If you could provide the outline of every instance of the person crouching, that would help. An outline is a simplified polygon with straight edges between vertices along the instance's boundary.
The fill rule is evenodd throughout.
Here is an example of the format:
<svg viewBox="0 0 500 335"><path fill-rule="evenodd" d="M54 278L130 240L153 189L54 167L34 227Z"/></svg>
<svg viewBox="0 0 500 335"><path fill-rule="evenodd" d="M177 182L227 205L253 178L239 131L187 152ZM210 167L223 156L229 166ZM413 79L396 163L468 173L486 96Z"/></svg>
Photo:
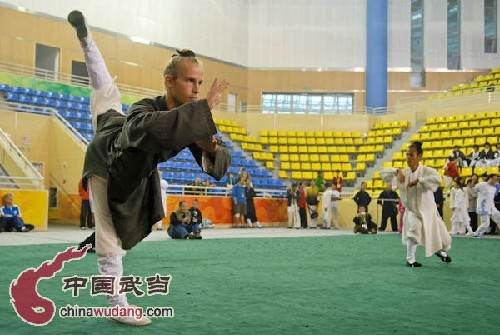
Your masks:
<svg viewBox="0 0 500 335"><path fill-rule="evenodd" d="M167 231L168 235L173 239L198 239L202 237L199 234L199 229L197 233L198 236L195 235L192 230L191 219L191 214L188 210L186 201L180 201L177 210L171 213L170 219L170 223L169 227Z"/></svg>
<svg viewBox="0 0 500 335"><path fill-rule="evenodd" d="M370 214L366 212L366 208L363 206L359 206L357 215L354 217L353 221L355 225L354 229L354 233L359 233L366 234L370 233L375 234L377 233L377 226L372 220L372 218Z"/></svg>

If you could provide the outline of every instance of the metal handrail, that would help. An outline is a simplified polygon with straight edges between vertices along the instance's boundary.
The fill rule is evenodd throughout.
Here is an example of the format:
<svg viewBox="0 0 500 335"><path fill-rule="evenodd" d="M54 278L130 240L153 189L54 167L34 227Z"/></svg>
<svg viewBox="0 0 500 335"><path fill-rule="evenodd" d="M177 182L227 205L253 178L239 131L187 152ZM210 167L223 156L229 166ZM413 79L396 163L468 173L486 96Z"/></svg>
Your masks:
<svg viewBox="0 0 500 335"><path fill-rule="evenodd" d="M9 137L7 133L0 129L0 144L5 150L9 152L9 155L24 172L33 185L38 188L41 188L43 177L12 141ZM13 179L14 177L8 177Z"/></svg>
<svg viewBox="0 0 500 335"><path fill-rule="evenodd" d="M209 186L195 186L191 185L169 184L167 191L167 194L172 195L181 195L212 196L231 197L231 187ZM284 190L269 189L259 188L255 188L255 192L257 193L257 198L282 198L283 196Z"/></svg>

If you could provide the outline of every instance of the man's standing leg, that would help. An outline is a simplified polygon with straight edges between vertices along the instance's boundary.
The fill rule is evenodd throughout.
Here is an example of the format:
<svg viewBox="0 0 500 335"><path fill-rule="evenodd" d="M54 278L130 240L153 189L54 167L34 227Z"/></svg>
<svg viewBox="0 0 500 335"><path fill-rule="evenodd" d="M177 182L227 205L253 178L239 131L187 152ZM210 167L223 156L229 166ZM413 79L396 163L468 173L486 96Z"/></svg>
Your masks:
<svg viewBox="0 0 500 335"><path fill-rule="evenodd" d="M90 31L81 12L75 10L68 15L68 21L77 30L77 36L80 41L84 55L93 90L91 101L92 122L94 130L97 131L97 116L112 109L122 114L121 96L109 73L99 50L94 42ZM91 188L90 194L94 208L96 236L96 248L98 269L101 275L115 277L115 285L123 275L123 266L122 259L126 252L122 248L121 241L118 237L112 221L111 213L108 205L107 190L107 179L97 176L92 176L89 181ZM112 320L129 325L140 326L151 324L151 319L144 317L138 320L132 317L113 317ZM117 306L125 307L129 305L125 294L108 296L108 301L111 306Z"/></svg>

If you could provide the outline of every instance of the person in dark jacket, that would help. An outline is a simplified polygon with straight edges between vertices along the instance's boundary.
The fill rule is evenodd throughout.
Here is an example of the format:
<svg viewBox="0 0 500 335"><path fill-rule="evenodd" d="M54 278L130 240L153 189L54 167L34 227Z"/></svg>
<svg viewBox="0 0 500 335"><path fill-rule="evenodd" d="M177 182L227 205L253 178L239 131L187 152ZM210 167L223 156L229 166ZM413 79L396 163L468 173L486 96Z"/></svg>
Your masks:
<svg viewBox="0 0 500 335"><path fill-rule="evenodd" d="M144 99L132 105L126 117L122 110L121 95L109 72L80 11L73 11L68 16L68 20L75 29L83 51L92 86L91 111L95 136L89 144L85 157L83 173L83 187L91 186L91 198L95 213L97 263L101 275L119 278L123 272L122 259L125 253L149 234L153 225L164 217L159 176L157 172L157 164L167 160L188 146L202 170L219 180L226 173L230 160L229 152L213 136L217 131L210 111L221 101L221 95L228 85L226 81L215 80L205 99L197 100L203 78L203 66L191 50L181 50L171 58L163 74L166 94L150 99ZM151 319L144 317L138 320L131 317L112 317L114 321L135 326L151 324ZM128 306L127 297L123 294L107 296L111 306Z"/></svg>
<svg viewBox="0 0 500 335"><path fill-rule="evenodd" d="M246 185L246 190L247 212L247 217L246 215L247 222L247 226L250 228L254 227L261 228L262 228L262 226L259 222L256 213L254 198L257 195L253 187L253 184L250 178L247 178Z"/></svg>
<svg viewBox="0 0 500 335"><path fill-rule="evenodd" d="M356 203L359 209L360 206L364 206L367 209L372 199L370 195L366 192L367 186L366 182L362 182L361 186L361 190L356 193L353 199Z"/></svg>
<svg viewBox="0 0 500 335"><path fill-rule="evenodd" d="M387 224L389 217L391 221L392 232L398 232L397 215L398 211L397 206L399 197L397 193L392 190L392 184L387 182L386 190L382 191L378 198L377 203L382 206L382 218L381 227L378 229L381 231L385 231Z"/></svg>
<svg viewBox="0 0 500 335"><path fill-rule="evenodd" d="M437 210L442 219L443 219L443 209L444 201L443 192L443 188L440 186L439 185L434 193L434 197L437 208Z"/></svg>
<svg viewBox="0 0 500 335"><path fill-rule="evenodd" d="M198 206L198 200L196 199L194 200L193 201L192 206L189 210L191 216L191 220L188 226L188 232L193 233L195 238L201 239L201 225L203 220L203 216L201 211Z"/></svg>

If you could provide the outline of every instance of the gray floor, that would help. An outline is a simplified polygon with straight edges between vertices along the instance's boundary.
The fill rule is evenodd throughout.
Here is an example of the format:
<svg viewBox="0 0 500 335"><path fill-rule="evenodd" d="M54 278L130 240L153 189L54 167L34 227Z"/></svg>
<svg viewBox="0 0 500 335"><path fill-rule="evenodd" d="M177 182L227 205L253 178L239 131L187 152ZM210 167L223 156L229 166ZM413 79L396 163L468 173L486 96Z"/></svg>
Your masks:
<svg viewBox="0 0 500 335"><path fill-rule="evenodd" d="M91 234L92 230L82 230L78 227L62 225L49 225L48 231L42 232L33 231L26 233L0 233L0 246L15 245L48 244L58 244L79 243ZM204 239L225 238L252 238L275 237L288 237L319 236L353 235L352 230L334 230L312 229L263 228L211 228L203 230L202 235ZM166 230L154 231L143 241L171 241L171 239L167 234Z"/></svg>

